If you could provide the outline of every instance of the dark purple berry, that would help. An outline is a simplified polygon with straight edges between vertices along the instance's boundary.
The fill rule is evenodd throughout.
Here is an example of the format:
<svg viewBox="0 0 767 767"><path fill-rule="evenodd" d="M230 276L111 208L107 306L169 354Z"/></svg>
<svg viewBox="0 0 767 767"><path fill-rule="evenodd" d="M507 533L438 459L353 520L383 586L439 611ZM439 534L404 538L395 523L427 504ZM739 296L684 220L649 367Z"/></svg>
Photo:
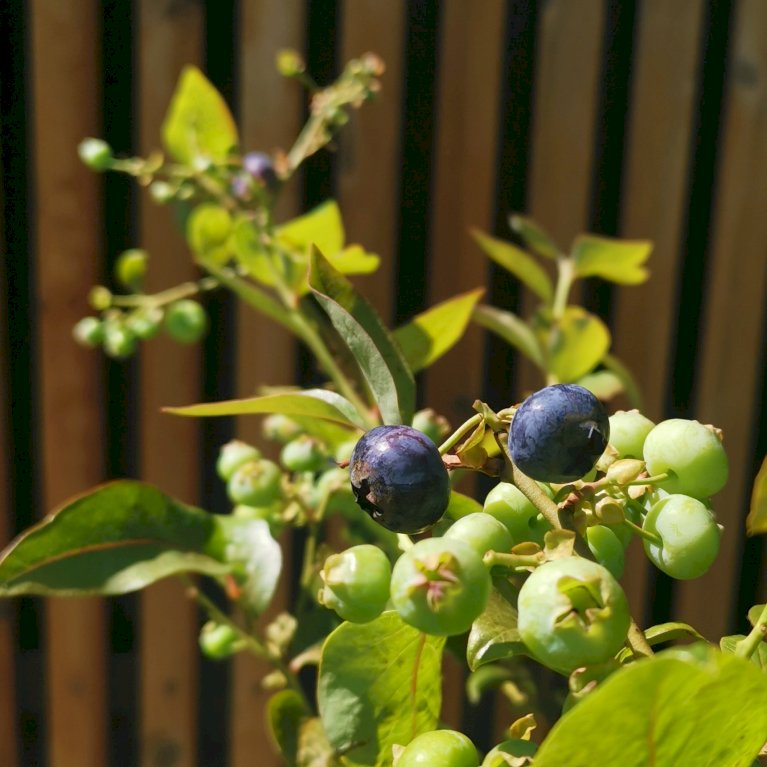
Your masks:
<svg viewBox="0 0 767 767"><path fill-rule="evenodd" d="M448 473L437 448L429 438L417 430L407 426L380 426L369 431L357 442L350 461L350 476L352 488L358 505L382 526L395 532L412 534L425 530L438 521L446 509L450 496L450 486Z"/></svg>
<svg viewBox="0 0 767 767"><path fill-rule="evenodd" d="M255 179L267 187L272 187L277 180L277 178L271 157L267 154L263 152L254 151L246 154L243 158L243 168Z"/></svg>
<svg viewBox="0 0 767 767"><path fill-rule="evenodd" d="M589 472L603 453L609 439L610 426L607 414L601 403L589 390L574 384L556 384L538 391L525 400L514 415L509 436L509 449L512 459L522 472L539 481L561 483L577 480Z"/></svg>

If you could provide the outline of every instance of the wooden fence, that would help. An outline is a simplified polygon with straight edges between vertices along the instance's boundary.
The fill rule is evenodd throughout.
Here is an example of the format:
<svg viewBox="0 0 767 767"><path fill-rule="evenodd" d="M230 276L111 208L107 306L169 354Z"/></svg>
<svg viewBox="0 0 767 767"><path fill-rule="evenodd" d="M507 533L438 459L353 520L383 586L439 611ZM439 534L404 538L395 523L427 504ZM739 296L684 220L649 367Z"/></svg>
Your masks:
<svg viewBox="0 0 767 767"><path fill-rule="evenodd" d="M210 304L214 331L199 351L155 340L128 363L109 362L72 344L70 328L85 312L89 286L105 281L116 253L137 244L153 252L152 286L173 284L191 274L185 250L167 215L121 179L97 177L81 166L74 149L84 135L104 136L121 154L157 147L160 121L182 65L200 64L234 106L246 149L289 146L305 114L301 92L274 72L274 53L283 46L305 51L312 71L326 81L346 58L372 49L387 61L383 94L346 129L335 154L318 158L280 203L283 218L332 195L340 201L349 237L384 256L379 276L360 282L388 322L400 322L431 303L482 284L496 304L525 312L527 300L516 283L490 266L466 233L473 226L508 237L507 212L524 209L565 243L584 230L654 240L649 283L619 290L590 282L581 298L610 323L616 349L639 378L649 417L692 416L723 427L733 475L715 505L727 531L719 560L702 580L672 584L635 555L624 582L636 612L645 624L679 616L712 637L744 626L745 608L766 597L762 540L745 540L743 524L752 477L767 446L767 421L764 417L767 265L767 7L763 0L312 0L4 0L0 13L0 545L63 499L110 476L139 476L190 502L223 508L212 465L220 441L235 433L258 440L257 422L198 424L159 415L158 406L248 394L260 383L288 383L300 375L298 348L269 323L243 315L224 298ZM248 658L219 666L199 659L196 647L197 612L170 581L139 595L112 600L20 600L0 605L0 766L5 767L270 767L277 764L263 727L262 667ZM422 398L457 423L478 395L500 408L540 382L503 344L473 328L459 347L422 378ZM460 674L452 672L447 683L445 718L480 732L485 725L459 703ZM277 608L290 599L284 587Z"/></svg>

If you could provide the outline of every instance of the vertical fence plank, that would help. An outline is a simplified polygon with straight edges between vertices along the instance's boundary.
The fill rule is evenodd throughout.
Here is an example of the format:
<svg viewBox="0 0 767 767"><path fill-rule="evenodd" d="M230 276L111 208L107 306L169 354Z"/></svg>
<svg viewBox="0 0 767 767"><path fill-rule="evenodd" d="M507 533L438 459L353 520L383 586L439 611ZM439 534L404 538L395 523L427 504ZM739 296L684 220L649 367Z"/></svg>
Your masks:
<svg viewBox="0 0 767 767"><path fill-rule="evenodd" d="M554 238L562 249L567 250L573 237L587 227L592 185L592 172L605 5L601 0L584 0L576 4L565 0L551 0L541 6L539 11L533 117L532 121L530 173L527 210ZM520 359L517 381L520 395L539 388L543 382L539 372L526 359ZM526 293L522 303L526 317L535 307L532 297Z"/></svg>
<svg viewBox="0 0 767 767"><path fill-rule="evenodd" d="M46 510L104 478L98 446L103 442L99 355L74 347L70 328L85 312L85 298L91 285L98 281L99 228L92 223L98 219L98 180L78 162L76 146L84 136L98 134L99 83L97 25L99 5L95 2L57 3L33 2L31 7L33 60L33 120L37 209L35 257L40 305L40 352L39 365L42 429L43 504ZM51 600L47 605L47 676L50 725L49 760L52 767L103 767L106 761L106 712L105 621L103 601L93 599Z"/></svg>
<svg viewBox="0 0 767 767"><path fill-rule="evenodd" d="M653 240L654 247L650 262L651 278L643 286L620 288L616 293L613 328L615 352L630 368L637 379L643 396L645 414L654 420L662 418L670 370L669 348L674 325L676 284L680 258L679 250L684 224L691 135L696 93L696 72L704 6L703 0L685 0L674 3L650 0L640 6L624 190L621 204L622 236ZM629 550L625 586L633 610L639 617L648 597L648 563L640 543L635 540Z"/></svg>
<svg viewBox="0 0 767 767"><path fill-rule="evenodd" d="M15 603L5 600L0 603L0 680L4 680L0 688L0 766L17 767L17 742L14 655L16 621L15 616ZM0 489L0 551L8 543L12 530L9 485L10 479L8 457L11 437L6 409L9 403L8 380L9 373L6 352L9 348L7 335L8 329L4 320L0 326ZM9 318L9 305L5 282L7 276L2 264L6 255L5 249L0 249L0 317ZM4 191L0 183L0 243L4 238L4 226L3 207Z"/></svg>
<svg viewBox="0 0 767 767"><path fill-rule="evenodd" d="M754 414L760 407L758 385L763 344L764 291L767 280L767 219L762 212L767 194L767 5L757 0L743 0L736 5L736 24L727 78L724 128L721 137L713 230L707 275L695 416L705 423L712 423L722 428L732 472L726 488L711 501L725 532L717 561L703 578L677 584L676 616L695 625L705 636L715 640L727 631L730 617L726 608L735 597L740 571L738 559L743 537L751 478L745 475L749 466Z"/></svg>
<svg viewBox="0 0 767 767"><path fill-rule="evenodd" d="M283 48L293 48L300 51L304 49L305 15L303 5L295 2L283 3L278 0L260 0L245 4L242 9L240 40L240 107L243 151L258 150L270 152L277 148L288 149L300 129L302 116L303 92L298 84L280 77L275 68L276 52ZM282 763L266 735L264 711L270 694L262 688L261 679L271 670L268 664L241 652L233 661L230 743L231 767L249 767L256 761L264 767L277 767ZM295 378L296 344L288 332L256 314L250 307L238 305L237 336L237 396L252 396L260 386L292 384ZM283 538L284 568L279 588L270 609L260 622L261 626L281 611L291 609L289 588L291 562L289 541ZM300 211L300 190L295 180L284 189L276 211L278 220L285 220ZM256 443L260 441L259 418L242 417L237 420L237 434L239 438Z"/></svg>
<svg viewBox="0 0 767 767"><path fill-rule="evenodd" d="M381 257L381 264L374 277L362 281L362 289L387 323L391 319L396 265L399 165L405 11L405 3L401 0L384 4L371 0L351 0L343 4L341 40L342 45L341 64L368 51L380 55L386 66L381 95L354 115L349 125L344 128L339 139L337 189L348 241L358 242Z"/></svg>
<svg viewBox="0 0 767 767"><path fill-rule="evenodd" d="M486 231L492 228L494 217L495 168L505 6L500 0L492 0L472 6L458 2L447 3L443 8L443 25L440 54L433 210L431 225L431 265L428 296L432 304L456 294L486 284L487 265L470 238L469 231L473 226ZM470 327L466 335L455 349L431 368L425 376L426 402L446 417L455 426L472 415L471 402L482 394L483 369L483 335L477 327ZM463 668L450 665L447 674L442 716L447 723L460 727L463 692Z"/></svg>
<svg viewBox="0 0 767 767"><path fill-rule="evenodd" d="M192 767L196 764L198 679L197 650L198 611L176 580L159 583L142 593L140 661L141 673L141 764L145 767ZM140 455L141 477L183 500L194 503L199 497L200 428L197 421L160 414L162 405L193 403L200 398L200 349L184 346L162 336L142 345L140 365L140 408L141 416ZM145 154L160 146L160 126L183 65L200 63L202 47L202 10L198 3L144 0L140 3L138 79L140 151ZM140 244L151 253L146 290L157 291L197 276L182 235L174 224L172 210L158 208L143 191L140 200Z"/></svg>

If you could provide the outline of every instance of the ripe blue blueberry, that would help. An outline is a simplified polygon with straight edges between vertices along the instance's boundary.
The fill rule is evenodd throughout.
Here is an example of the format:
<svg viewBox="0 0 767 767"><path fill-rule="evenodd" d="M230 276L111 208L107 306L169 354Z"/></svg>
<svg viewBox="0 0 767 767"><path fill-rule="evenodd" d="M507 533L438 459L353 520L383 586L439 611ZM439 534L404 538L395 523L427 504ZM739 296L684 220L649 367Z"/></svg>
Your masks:
<svg viewBox="0 0 767 767"><path fill-rule="evenodd" d="M381 426L372 429L360 438L353 451L350 463L351 486L358 504L374 520L391 531L410 534L420 532L432 526L443 514L451 497L448 473L437 448L429 438L417 430L407 426Z"/></svg>
<svg viewBox="0 0 767 767"><path fill-rule="evenodd" d="M610 430L607 413L597 398L589 390L574 384L557 384L542 389L527 398L517 410L512 421L509 437L509 450L512 458L521 471L539 481L561 483L573 481L582 477L593 468L608 443Z"/></svg>

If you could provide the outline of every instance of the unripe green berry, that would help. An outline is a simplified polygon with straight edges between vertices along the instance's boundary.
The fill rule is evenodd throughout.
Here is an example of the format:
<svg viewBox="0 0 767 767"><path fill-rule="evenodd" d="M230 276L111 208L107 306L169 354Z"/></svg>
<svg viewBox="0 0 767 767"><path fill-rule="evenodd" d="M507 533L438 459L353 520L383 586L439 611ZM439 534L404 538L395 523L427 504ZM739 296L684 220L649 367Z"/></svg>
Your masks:
<svg viewBox="0 0 767 767"><path fill-rule="evenodd" d="M131 290L136 290L140 289L147 270L148 258L147 252L141 249L134 248L127 250L120 254L115 265L115 275L118 281L124 286Z"/></svg>
<svg viewBox="0 0 767 767"><path fill-rule="evenodd" d="M104 286L98 285L92 287L88 295L88 303L95 311L103 311L109 308L112 303L112 294L110 290Z"/></svg>
<svg viewBox="0 0 767 767"><path fill-rule="evenodd" d="M200 340L206 331L208 323L207 316L202 306L196 301L189 299L183 299L172 303L166 308L165 317L165 328L169 335L176 340L183 343L194 343Z"/></svg>
<svg viewBox="0 0 767 767"><path fill-rule="evenodd" d="M236 631L231 626L210 621L203 626L199 636L199 646L204 655L213 660L223 660L237 652L240 638Z"/></svg>
<svg viewBox="0 0 767 767"><path fill-rule="evenodd" d="M153 200L158 204L168 204L174 197L176 192L173 186L164 181L159 180L151 183L149 187L149 193Z"/></svg>
<svg viewBox="0 0 767 767"><path fill-rule="evenodd" d="M317 439L308 435L300 435L286 444L282 449L280 459L284 467L290 471L297 472L318 472L327 467L329 462L325 448Z"/></svg>
<svg viewBox="0 0 767 767"><path fill-rule="evenodd" d="M460 540L467 544L482 558L487 551L508 552L512 547L512 538L506 526L496 518L484 512L473 512L459 519L444 533L444 538Z"/></svg>
<svg viewBox="0 0 767 767"><path fill-rule="evenodd" d="M265 459L261 459L244 463L232 474L227 484L227 492L232 503L258 507L267 505L277 500L281 494L281 485L282 473L280 467L273 462Z"/></svg>
<svg viewBox="0 0 767 767"><path fill-rule="evenodd" d="M87 138L78 145L78 154L83 163L89 168L99 172L107 170L112 167L114 160L112 149L106 142L100 139L92 138Z"/></svg>
<svg viewBox="0 0 767 767"><path fill-rule="evenodd" d="M449 433L450 429L449 423L445 417L437 414L434 410L429 408L416 412L413 417L412 426L428 436L435 444L439 445L443 438Z"/></svg>
<svg viewBox="0 0 767 767"><path fill-rule="evenodd" d="M86 347L93 348L100 346L104 339L103 324L97 317L84 317L75 325L72 332L75 339L78 343Z"/></svg>
<svg viewBox="0 0 767 767"><path fill-rule="evenodd" d="M228 481L232 476L236 470L246 463L258 460L261 456L260 451L253 446L240 440L235 439L228 442L221 447L216 465L216 470L219 477L224 481Z"/></svg>
<svg viewBox="0 0 767 767"><path fill-rule="evenodd" d="M288 417L279 413L268 415L263 421L262 430L265 438L274 441L285 444L304 432L303 428L296 422Z"/></svg>
<svg viewBox="0 0 767 767"><path fill-rule="evenodd" d="M136 351L138 340L135 334L127 327L121 323L116 323L108 322L104 324L104 337L103 344L105 353L109 356L115 359L124 359L130 356Z"/></svg>
<svg viewBox="0 0 767 767"><path fill-rule="evenodd" d="M135 335L142 340L148 340L157 336L162 326L163 314L162 310L156 307L138 309L126 317L126 324Z"/></svg>

